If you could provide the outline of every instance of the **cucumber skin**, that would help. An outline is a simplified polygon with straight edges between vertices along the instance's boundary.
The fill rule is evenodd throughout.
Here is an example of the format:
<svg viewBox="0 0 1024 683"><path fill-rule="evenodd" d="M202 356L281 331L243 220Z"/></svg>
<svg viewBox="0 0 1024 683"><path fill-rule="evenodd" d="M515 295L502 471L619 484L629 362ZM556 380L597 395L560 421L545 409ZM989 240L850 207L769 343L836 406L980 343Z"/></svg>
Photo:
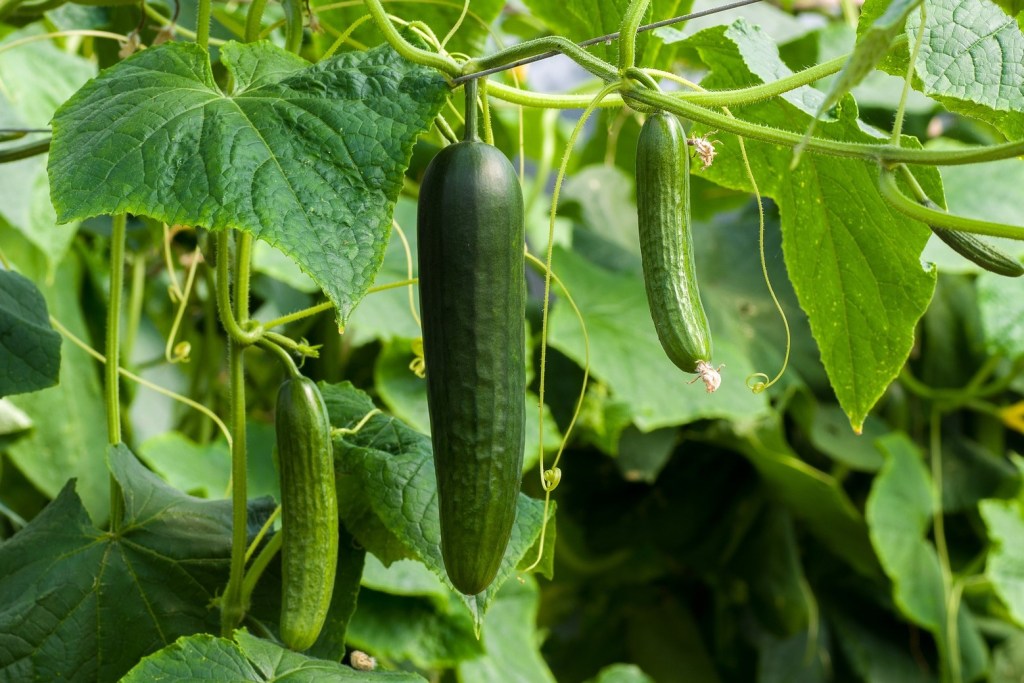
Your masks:
<svg viewBox="0 0 1024 683"><path fill-rule="evenodd" d="M651 314L661 345L671 361L685 372L695 373L699 362L711 363L712 338L697 284L690 225L689 152L683 126L674 114L659 111L646 119L639 136L637 146L636 173L639 237L645 286Z"/></svg>
<svg viewBox="0 0 1024 683"><path fill-rule="evenodd" d="M419 280L428 399L436 477L443 560L452 585L469 596L483 591L495 577L510 539L520 487L525 438L525 236L522 193L515 170L499 149L478 141L463 141L444 148L432 159L421 184L418 206Z"/></svg>
<svg viewBox="0 0 1024 683"><path fill-rule="evenodd" d="M276 427L281 489L282 521L282 597L280 635L285 645L296 651L306 650L314 644L326 619L332 596L338 556L338 514L331 432L326 406L316 384L305 376L285 380L280 387L277 398Z"/></svg>

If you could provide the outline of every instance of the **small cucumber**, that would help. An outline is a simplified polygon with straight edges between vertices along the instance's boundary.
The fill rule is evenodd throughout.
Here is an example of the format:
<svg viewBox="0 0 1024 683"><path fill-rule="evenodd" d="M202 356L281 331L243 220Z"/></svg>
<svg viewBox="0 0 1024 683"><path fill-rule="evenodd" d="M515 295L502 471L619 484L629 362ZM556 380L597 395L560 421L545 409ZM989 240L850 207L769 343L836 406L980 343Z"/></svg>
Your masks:
<svg viewBox="0 0 1024 683"><path fill-rule="evenodd" d="M949 247L968 260L984 269L997 274L1010 277L1018 277L1024 274L1024 266L1018 261L984 241L969 233L929 226L934 234ZM940 210L938 206L929 201L923 204L928 208Z"/></svg>
<svg viewBox="0 0 1024 683"><path fill-rule="evenodd" d="M440 518L442 556L449 579L458 590L471 596L484 590L496 575L511 535L521 480L525 433L525 236L522 191L514 168L501 151L473 138L473 127L467 127L469 139L442 149L431 162L421 184L418 203L419 279L428 399ZM467 121L476 106L467 107Z"/></svg>
<svg viewBox="0 0 1024 683"><path fill-rule="evenodd" d="M300 376L285 380L279 388L276 412L276 429L281 491L282 523L282 595L280 634L285 645L296 651L306 650L314 644L325 622L332 595L337 564L339 531L330 424L325 404L315 382Z"/></svg>
<svg viewBox="0 0 1024 683"><path fill-rule="evenodd" d="M720 376L711 364L712 340L707 318L700 298L696 276L690 225L689 154L685 132L679 119L671 113L657 112L648 117L642 127L637 144L636 175L639 234L644 281L651 313L660 342L670 360L685 372L698 374L710 393L720 385Z"/></svg>

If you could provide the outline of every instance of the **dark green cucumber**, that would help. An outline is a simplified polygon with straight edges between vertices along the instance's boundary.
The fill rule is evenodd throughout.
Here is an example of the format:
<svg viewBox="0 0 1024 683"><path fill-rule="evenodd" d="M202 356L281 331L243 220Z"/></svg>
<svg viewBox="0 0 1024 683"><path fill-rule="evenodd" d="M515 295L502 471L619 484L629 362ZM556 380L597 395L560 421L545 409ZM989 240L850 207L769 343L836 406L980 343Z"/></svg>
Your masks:
<svg viewBox="0 0 1024 683"><path fill-rule="evenodd" d="M428 400L437 483L443 559L448 576L457 589L469 596L483 591L495 577L510 538L521 480L525 432L525 300L524 223L522 194L515 169L499 149L476 140L467 140L442 149L430 163L420 188L418 207L419 281Z"/></svg>
<svg viewBox="0 0 1024 683"><path fill-rule="evenodd" d="M697 285L690 224L689 155L685 132L679 119L671 113L659 112L649 115L642 128L637 143L636 176L639 234L644 280L650 310L660 342L669 359L685 372L699 374L710 392L718 388L719 376L711 365L712 337Z"/></svg>
<svg viewBox="0 0 1024 683"><path fill-rule="evenodd" d="M332 596L338 556L338 516L330 426L326 406L315 383L304 377L294 377L283 381L277 397L276 428L281 490L282 524L282 596L280 634L285 645L296 651L306 650L314 644L324 624Z"/></svg>
<svg viewBox="0 0 1024 683"><path fill-rule="evenodd" d="M1024 266L1018 261L984 241L969 233L929 226L934 234L949 247L968 260L984 269L997 274L1012 277L1018 277L1024 274ZM933 202L929 201L921 203L931 209L942 210Z"/></svg>

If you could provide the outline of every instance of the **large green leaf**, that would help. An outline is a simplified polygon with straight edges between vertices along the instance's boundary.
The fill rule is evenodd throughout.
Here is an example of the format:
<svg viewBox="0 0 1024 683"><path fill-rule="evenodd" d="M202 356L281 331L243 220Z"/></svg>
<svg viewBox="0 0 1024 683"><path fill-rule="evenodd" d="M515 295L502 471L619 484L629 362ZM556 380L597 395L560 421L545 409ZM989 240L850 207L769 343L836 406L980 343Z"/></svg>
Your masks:
<svg viewBox="0 0 1024 683"><path fill-rule="evenodd" d="M885 571L892 582L893 599L900 612L913 622L929 630L938 642L944 662L951 655L947 611L948 600L938 553L927 537L932 524L935 502L927 469L913 443L904 435L894 434L878 440L887 460L876 478L866 504L866 513L872 544ZM960 603L956 625L964 681L974 680L987 668L988 652L967 606Z"/></svg>
<svg viewBox="0 0 1024 683"><path fill-rule="evenodd" d="M45 298L30 280L12 271L0 270L0 396L36 391L57 384L60 366L61 337L50 325Z"/></svg>
<svg viewBox="0 0 1024 683"><path fill-rule="evenodd" d="M285 680L295 683L332 683L336 681L354 683L421 683L425 680L416 674L399 672L358 671L334 662L307 657L251 635L244 631L235 631L234 641L205 634L181 638L162 650L145 658L122 679L122 683L149 683L153 681L180 681L220 683L228 681L235 683L253 682L266 683Z"/></svg>
<svg viewBox="0 0 1024 683"><path fill-rule="evenodd" d="M448 88L436 71L407 63L388 47L338 56L313 65L268 43L228 43L220 48L221 60L233 79L232 89L226 93L216 86L206 50L193 43L170 43L143 51L111 68L79 91L56 113L49 170L54 204L62 221L102 214L135 213L170 222L216 229L240 228L272 244L295 260L323 288L336 307L341 325L371 283L382 260L390 229L392 212L415 140L440 108Z"/></svg>
<svg viewBox="0 0 1024 683"><path fill-rule="evenodd" d="M926 227L893 213L877 193L878 166L872 162L805 154L798 168L790 172L791 149L749 141L745 146L761 191L778 202L782 220L783 248L790 278L819 347L823 364L841 405L855 429L860 429L869 410L900 371L914 343L914 328L932 296L936 274L921 267L920 255L930 233ZM773 80L793 73L780 59L774 43L761 31L740 19L729 26L705 30L684 42L699 53L712 72L701 84L710 89L738 87ZM810 87L801 87L773 100L742 108L741 118L801 133L821 104L824 95ZM858 120L855 104L847 97L837 110L838 120L818 124L819 136L866 143L884 143L884 137ZM729 188L751 189L735 137L723 136L723 152L706 177ZM918 176L933 197L942 197L938 174L932 168ZM904 144L917 144L907 137ZM696 134L706 129L694 126Z"/></svg>
<svg viewBox="0 0 1024 683"><path fill-rule="evenodd" d="M427 599L415 597L402 597L373 590L363 590L354 616L350 624L347 637L350 644L385 661L398 662L409 662L421 669L441 669L454 667L459 661L480 656L484 650L475 635L473 619L453 595L450 603L440 606Z"/></svg>
<svg viewBox="0 0 1024 683"><path fill-rule="evenodd" d="M732 447L744 455L758 471L775 497L821 542L860 573L873 578L879 575L877 561L872 553L864 520L840 484L835 478L799 459L785 440L779 415L760 421L746 421L736 424L730 432L721 427L709 430L708 434Z"/></svg>
<svg viewBox="0 0 1024 683"><path fill-rule="evenodd" d="M994 500L981 501L980 512L986 526L991 543L986 565L986 573L995 591L1005 604L1016 624L1024 626L1024 504L1019 499L1010 501Z"/></svg>
<svg viewBox="0 0 1024 683"><path fill-rule="evenodd" d="M57 107L65 101L95 73L95 66L78 55L59 49L50 41L34 41L5 52L0 62L0 120L5 127L14 126L36 129L45 128ZM51 273L64 256L78 228L78 221L57 227L55 214L50 198L45 154L4 165L0 185L0 225L6 223L21 233L44 254ZM36 24L23 30L10 33L0 41L0 50L13 41L42 34L42 27ZM40 74L40 64L48 65L45 79Z"/></svg>
<svg viewBox="0 0 1024 683"><path fill-rule="evenodd" d="M356 539L370 551L387 563L404 556L420 560L450 587L440 551L440 530L435 477L430 439L391 417L375 414L354 434L336 436L334 440L340 501L344 501L341 513ZM517 572L517 568L528 555L535 552L544 512L542 502L520 494L511 538L497 575L489 588L475 596L459 595L479 625L502 585ZM335 428L351 428L376 408L369 397L348 383L320 386L332 423ZM553 526L554 508L552 504L547 523Z"/></svg>
<svg viewBox="0 0 1024 683"><path fill-rule="evenodd" d="M0 676L6 680L115 681L142 657L163 647L181 635L218 629L219 615L211 602L227 580L232 527L230 502L196 500L169 487L142 466L123 444L110 448L110 468L125 493L125 520L118 535L102 531L91 523L71 482L32 523L0 547L0 646ZM253 534L271 510L269 505L256 503L250 513Z"/></svg>
<svg viewBox="0 0 1024 683"><path fill-rule="evenodd" d="M1018 280L1004 277L989 273L983 273L976 282L978 305L986 347L992 353L1004 354L1011 358L1024 357L1024 299L1021 295L1021 284Z"/></svg>
<svg viewBox="0 0 1024 683"><path fill-rule="evenodd" d="M915 64L915 71L924 93L940 102L952 111L978 118L995 126L1012 139L1024 138L1024 62L1019 58L1024 50L1024 37L1015 19L1007 15L992 3L984 0L928 0L923 42ZM914 38L920 25L920 14L912 13L907 22L907 34ZM910 49L901 59L904 72Z"/></svg>
<svg viewBox="0 0 1024 683"><path fill-rule="evenodd" d="M637 666L630 664L613 664L602 669L595 678L591 679L588 683L654 683L653 679L648 676Z"/></svg>
<svg viewBox="0 0 1024 683"><path fill-rule="evenodd" d="M466 3L468 10L464 19L445 46L448 52L461 52L473 55L479 54L490 34L490 26L500 14L505 4L504 0L473 0ZM463 0L452 0L427 4L408 2L393 2L386 4L389 13L409 21L415 20L427 24L439 40L443 40L456 25L463 10ZM339 27L324 36L328 46L337 34L363 17L369 16L362 2L342 6L328 0L319 0L315 6L330 4L330 11L320 15L322 23ZM383 37L372 22L367 22L355 29L352 38L367 45L374 45L383 41Z"/></svg>
<svg viewBox="0 0 1024 683"><path fill-rule="evenodd" d="M903 31L908 15L921 4L922 0L895 0L889 2L883 14L868 22L866 17L862 17L858 30L858 38L855 48L838 76L833 82L829 91L816 113L816 117L829 107L836 103L842 95L846 94L869 74L887 53L894 39Z"/></svg>
<svg viewBox="0 0 1024 683"><path fill-rule="evenodd" d="M66 338L62 343L59 384L41 391L14 397L10 400L32 419L35 428L8 449L12 461L28 480L49 498L56 497L71 477L77 477L77 492L95 522L100 525L107 517L109 502L109 478L103 456L108 442L102 393L96 361ZM77 257L68 256L58 269L53 282L42 287L49 312L77 337L88 340L88 330L79 302L82 274Z"/></svg>
<svg viewBox="0 0 1024 683"><path fill-rule="evenodd" d="M535 581L529 580L523 584L515 581L506 583L503 589L498 595L483 630L482 639L486 652L484 656L461 662L457 668L458 680L462 683L555 683L555 679L540 653L540 642L536 626L537 614L540 598Z"/></svg>
<svg viewBox="0 0 1024 683"><path fill-rule="evenodd" d="M736 329L727 312L707 305L710 325L715 338L713 362L726 364L722 385L716 393L708 395L700 385L690 383L695 377L679 370L667 358L659 342L650 314L643 282L639 274L610 272L587 261L576 253L556 248L553 269L569 289L584 318L589 336L591 374L611 387L615 398L629 404L635 424L643 431L691 422L703 418L735 418L764 412L765 397L750 393L742 379L757 370L745 353L742 336L731 334ZM575 315L568 305L557 303L551 315L549 337L550 345L582 365L586 362L584 336Z"/></svg>

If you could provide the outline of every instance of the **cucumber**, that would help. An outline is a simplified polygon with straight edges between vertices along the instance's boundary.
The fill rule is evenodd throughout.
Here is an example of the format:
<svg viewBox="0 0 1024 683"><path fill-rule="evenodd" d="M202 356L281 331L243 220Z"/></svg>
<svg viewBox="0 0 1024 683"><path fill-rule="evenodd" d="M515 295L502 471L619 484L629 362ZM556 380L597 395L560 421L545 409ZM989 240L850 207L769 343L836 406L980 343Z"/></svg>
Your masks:
<svg viewBox="0 0 1024 683"><path fill-rule="evenodd" d="M475 127L470 120L476 107L467 106L467 139L442 149L430 163L421 184L418 205L419 280L428 399L440 521L442 557L449 579L458 590L470 596L483 591L494 579L510 539L520 485L525 441L525 235L522 192L515 170L501 151L475 139Z"/></svg>
<svg viewBox="0 0 1024 683"><path fill-rule="evenodd" d="M639 236L643 273L648 302L659 340L668 358L684 372L699 374L709 392L715 391L721 382L718 372L711 364L712 336L698 290L690 228L689 155L685 132L679 119L671 113L657 112L648 117L642 127L637 143L636 174Z"/></svg>
<svg viewBox="0 0 1024 683"><path fill-rule="evenodd" d="M948 246L962 256L985 270L1001 275L1011 277L1018 277L1024 274L1024 266L1018 261L984 241L969 233L930 226L933 233ZM941 210L935 203L930 201L922 203L928 208Z"/></svg>
<svg viewBox="0 0 1024 683"><path fill-rule="evenodd" d="M299 375L285 380L279 388L276 412L276 429L281 491L282 523L282 595L280 634L285 646L297 651L306 650L314 644L325 622L332 595L337 564L339 531L331 435L326 406L315 382Z"/></svg>

